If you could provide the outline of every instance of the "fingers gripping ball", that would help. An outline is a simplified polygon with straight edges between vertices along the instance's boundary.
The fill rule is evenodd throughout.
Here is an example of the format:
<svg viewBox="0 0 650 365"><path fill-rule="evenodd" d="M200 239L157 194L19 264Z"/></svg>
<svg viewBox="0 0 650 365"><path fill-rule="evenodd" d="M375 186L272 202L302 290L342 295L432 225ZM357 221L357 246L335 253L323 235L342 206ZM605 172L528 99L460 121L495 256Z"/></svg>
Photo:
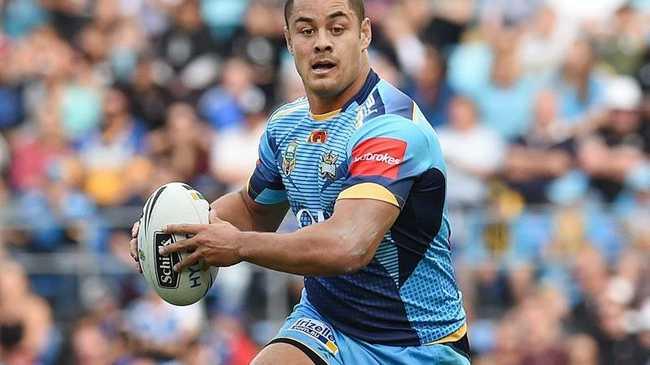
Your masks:
<svg viewBox="0 0 650 365"><path fill-rule="evenodd" d="M166 226L172 224L209 224L209 204L200 193L188 185L180 183L169 183L158 188L149 198L145 204L138 231L138 255L145 279L163 300L175 305L187 305L192 304L203 298L212 285L217 273L217 268L211 267L205 270L203 262L199 262L178 273L173 270L174 265L178 264L184 257L189 256L190 252L178 252L165 255L159 254L158 249L162 247L190 237L180 234L174 234L163 232Z"/></svg>

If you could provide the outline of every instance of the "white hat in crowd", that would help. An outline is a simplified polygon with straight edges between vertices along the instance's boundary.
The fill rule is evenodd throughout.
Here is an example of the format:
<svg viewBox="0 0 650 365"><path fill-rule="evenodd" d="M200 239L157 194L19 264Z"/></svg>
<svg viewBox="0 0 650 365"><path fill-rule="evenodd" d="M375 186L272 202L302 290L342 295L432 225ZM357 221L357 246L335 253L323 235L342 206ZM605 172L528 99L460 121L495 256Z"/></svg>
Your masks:
<svg viewBox="0 0 650 365"><path fill-rule="evenodd" d="M626 110L630 111L639 109L642 99L642 91L637 81L633 78L629 76L616 76L606 82L605 99L606 108L620 110Z"/></svg>

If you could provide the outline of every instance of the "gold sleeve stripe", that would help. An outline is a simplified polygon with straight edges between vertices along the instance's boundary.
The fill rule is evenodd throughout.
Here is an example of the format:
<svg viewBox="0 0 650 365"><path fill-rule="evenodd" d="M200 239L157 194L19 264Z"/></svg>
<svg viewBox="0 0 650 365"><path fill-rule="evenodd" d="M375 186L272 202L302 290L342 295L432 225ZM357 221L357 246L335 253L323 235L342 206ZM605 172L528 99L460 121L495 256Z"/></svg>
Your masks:
<svg viewBox="0 0 650 365"><path fill-rule="evenodd" d="M452 342L455 342L461 339L467 332L467 325L465 322L459 329L449 335L428 344L428 345L435 344L440 344Z"/></svg>
<svg viewBox="0 0 650 365"><path fill-rule="evenodd" d="M344 199L371 199L383 201L392 204L399 208L400 208L399 204L393 193L383 186L375 183L362 183L350 187L340 193L337 200Z"/></svg>

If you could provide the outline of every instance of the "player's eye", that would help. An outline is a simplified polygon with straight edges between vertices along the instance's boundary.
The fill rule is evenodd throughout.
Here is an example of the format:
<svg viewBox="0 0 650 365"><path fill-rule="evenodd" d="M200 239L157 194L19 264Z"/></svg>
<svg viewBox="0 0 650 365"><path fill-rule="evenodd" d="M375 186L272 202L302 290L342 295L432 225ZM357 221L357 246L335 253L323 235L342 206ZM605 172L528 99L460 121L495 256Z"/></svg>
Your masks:
<svg viewBox="0 0 650 365"><path fill-rule="evenodd" d="M345 29L344 27L337 26L332 28L332 34L337 35L339 35L343 33Z"/></svg>
<svg viewBox="0 0 650 365"><path fill-rule="evenodd" d="M314 34L314 30L311 28L305 28L300 31L300 33L306 36L310 36Z"/></svg>

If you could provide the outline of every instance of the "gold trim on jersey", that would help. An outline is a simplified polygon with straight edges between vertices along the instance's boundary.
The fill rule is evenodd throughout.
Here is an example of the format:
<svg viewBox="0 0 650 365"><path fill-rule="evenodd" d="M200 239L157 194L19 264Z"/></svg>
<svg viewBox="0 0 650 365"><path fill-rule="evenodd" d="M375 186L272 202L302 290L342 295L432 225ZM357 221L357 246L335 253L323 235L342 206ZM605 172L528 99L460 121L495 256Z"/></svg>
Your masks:
<svg viewBox="0 0 650 365"><path fill-rule="evenodd" d="M449 335L446 336L438 340L431 342L425 345L442 344L451 342L455 342L459 340L464 336L466 335L467 331L467 325L465 322L460 328Z"/></svg>
<svg viewBox="0 0 650 365"><path fill-rule="evenodd" d="M342 109L338 109L327 113L321 114L315 114L310 112L311 117L315 120L318 121L323 121L328 119L340 113Z"/></svg>
<svg viewBox="0 0 650 365"><path fill-rule="evenodd" d="M345 199L372 199L386 202L400 208L399 204L393 193L384 186L374 183L361 183L350 187L341 192L336 200Z"/></svg>

